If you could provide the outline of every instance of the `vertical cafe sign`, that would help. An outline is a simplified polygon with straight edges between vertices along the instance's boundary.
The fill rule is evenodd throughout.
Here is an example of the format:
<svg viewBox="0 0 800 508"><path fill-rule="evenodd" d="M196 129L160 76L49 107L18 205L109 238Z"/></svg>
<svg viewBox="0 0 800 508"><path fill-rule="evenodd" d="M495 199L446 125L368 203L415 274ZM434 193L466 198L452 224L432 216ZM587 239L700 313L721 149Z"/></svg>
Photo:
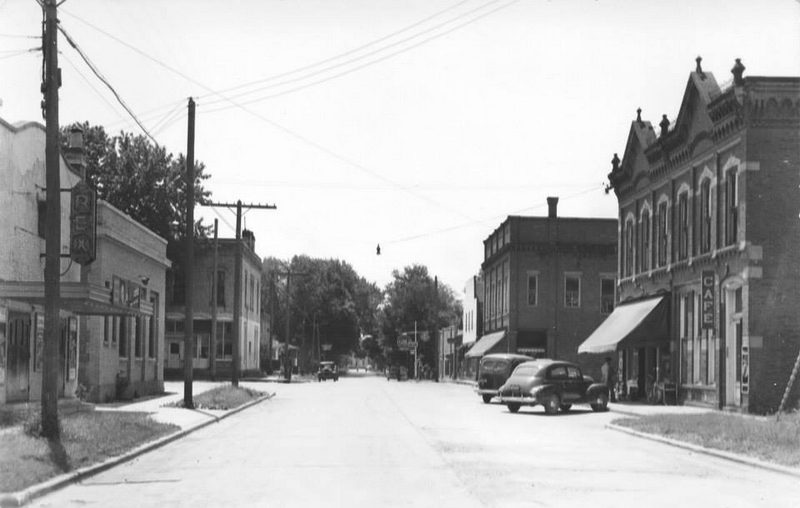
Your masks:
<svg viewBox="0 0 800 508"><path fill-rule="evenodd" d="M70 256L72 260L81 265L86 265L94 261L96 253L96 196L83 179L72 188L71 193L70 238Z"/></svg>
<svg viewBox="0 0 800 508"><path fill-rule="evenodd" d="M702 271L701 294L701 319L702 329L706 330L715 328L715 275L714 271Z"/></svg>

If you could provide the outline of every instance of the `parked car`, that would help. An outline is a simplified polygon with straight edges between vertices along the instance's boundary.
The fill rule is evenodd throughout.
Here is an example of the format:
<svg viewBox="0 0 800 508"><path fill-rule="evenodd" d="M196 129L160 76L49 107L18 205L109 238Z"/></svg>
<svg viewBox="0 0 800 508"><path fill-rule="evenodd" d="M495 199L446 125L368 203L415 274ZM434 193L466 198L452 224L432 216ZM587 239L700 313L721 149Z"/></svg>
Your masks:
<svg viewBox="0 0 800 508"><path fill-rule="evenodd" d="M507 379L518 365L532 359L531 357L518 354L488 354L481 359L478 370L478 384L475 392L481 397L484 403L489 403L497 394L497 390Z"/></svg>
<svg viewBox="0 0 800 508"><path fill-rule="evenodd" d="M330 361L324 361L320 362L317 376L319 382L329 379L333 379L335 382L338 381L339 375L337 366L334 362Z"/></svg>
<svg viewBox="0 0 800 508"><path fill-rule="evenodd" d="M606 411L610 394L608 388L604 383L595 383L591 377L583 375L579 366L571 362L542 359L526 362L519 365L498 391L501 403L505 404L510 412L517 413L521 406L533 406L541 404L547 414L556 414L559 410L568 411L573 404L589 404L593 411Z"/></svg>
<svg viewBox="0 0 800 508"><path fill-rule="evenodd" d="M386 374L387 380L395 379L399 381L403 381L408 379L408 370L406 367L397 365L390 365L386 370Z"/></svg>

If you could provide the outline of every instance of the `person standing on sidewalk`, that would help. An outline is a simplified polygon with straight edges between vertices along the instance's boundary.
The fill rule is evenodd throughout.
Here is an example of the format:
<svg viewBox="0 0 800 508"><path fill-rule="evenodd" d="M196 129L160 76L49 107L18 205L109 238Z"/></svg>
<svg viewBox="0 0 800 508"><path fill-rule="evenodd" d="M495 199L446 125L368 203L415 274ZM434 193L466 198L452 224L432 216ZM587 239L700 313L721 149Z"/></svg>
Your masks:
<svg viewBox="0 0 800 508"><path fill-rule="evenodd" d="M604 362L601 367L601 371L602 383L608 387L609 393L609 397L611 402L616 402L615 379L615 371L613 367L611 357L606 357Z"/></svg>

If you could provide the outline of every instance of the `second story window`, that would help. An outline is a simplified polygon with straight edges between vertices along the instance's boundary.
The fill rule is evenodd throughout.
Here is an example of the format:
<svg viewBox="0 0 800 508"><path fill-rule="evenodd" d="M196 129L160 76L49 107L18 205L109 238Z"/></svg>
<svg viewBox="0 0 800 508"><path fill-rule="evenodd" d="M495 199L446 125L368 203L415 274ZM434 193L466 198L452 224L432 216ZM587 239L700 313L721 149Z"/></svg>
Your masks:
<svg viewBox="0 0 800 508"><path fill-rule="evenodd" d="M601 313L605 314L609 314L614 310L615 294L614 279L610 278L603 278L601 281Z"/></svg>
<svg viewBox="0 0 800 508"><path fill-rule="evenodd" d="M567 275L565 278L565 297L564 306L570 308L580 308L580 277L573 275Z"/></svg>
<svg viewBox="0 0 800 508"><path fill-rule="evenodd" d="M538 297L538 273L528 273L527 280L527 302L529 306L536 306Z"/></svg>
<svg viewBox="0 0 800 508"><path fill-rule="evenodd" d="M628 277L634 274L634 219L630 219L625 222L624 237L624 276Z"/></svg>
<svg viewBox="0 0 800 508"><path fill-rule="evenodd" d="M688 256L689 230L688 205L688 193L681 193L678 198L678 228L677 232L678 238L678 260L686 260Z"/></svg>
<svg viewBox="0 0 800 508"><path fill-rule="evenodd" d="M710 251L711 245L711 215L710 184L710 180L707 179L702 182L700 192L700 202L699 225L700 232L699 245L699 253L706 253Z"/></svg>
<svg viewBox="0 0 800 508"><path fill-rule="evenodd" d="M640 227L640 272L647 272L650 268L650 212L646 210L642 213Z"/></svg>
<svg viewBox="0 0 800 508"><path fill-rule="evenodd" d="M738 227L738 207L737 184L737 177L735 169L728 171L726 176L725 207L725 245L731 245L735 243L737 239Z"/></svg>
<svg viewBox="0 0 800 508"><path fill-rule="evenodd" d="M222 269L217 271L216 288L216 298L217 306L225 307L225 273ZM211 303L214 296L211 296L211 290L209 293L209 298Z"/></svg>
<svg viewBox="0 0 800 508"><path fill-rule="evenodd" d="M656 237L657 245L657 266L662 267L667 264L668 224L667 220L668 216L667 211L667 202L661 202L658 207L658 212Z"/></svg>

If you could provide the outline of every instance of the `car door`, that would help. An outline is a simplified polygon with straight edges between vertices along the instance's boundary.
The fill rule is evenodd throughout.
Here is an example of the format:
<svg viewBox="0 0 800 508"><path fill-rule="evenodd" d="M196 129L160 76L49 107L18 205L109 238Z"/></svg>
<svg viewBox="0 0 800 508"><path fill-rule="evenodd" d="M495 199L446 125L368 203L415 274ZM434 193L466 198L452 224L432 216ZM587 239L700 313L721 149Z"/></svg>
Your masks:
<svg viewBox="0 0 800 508"><path fill-rule="evenodd" d="M562 399L565 402L570 403L582 401L585 396L585 390L581 370L576 366L566 366L566 373L567 375L564 384Z"/></svg>
<svg viewBox="0 0 800 508"><path fill-rule="evenodd" d="M567 381L567 370L565 365L555 365L549 368L547 375L548 384L552 386L555 392L563 402L569 402L564 399L564 391Z"/></svg>

